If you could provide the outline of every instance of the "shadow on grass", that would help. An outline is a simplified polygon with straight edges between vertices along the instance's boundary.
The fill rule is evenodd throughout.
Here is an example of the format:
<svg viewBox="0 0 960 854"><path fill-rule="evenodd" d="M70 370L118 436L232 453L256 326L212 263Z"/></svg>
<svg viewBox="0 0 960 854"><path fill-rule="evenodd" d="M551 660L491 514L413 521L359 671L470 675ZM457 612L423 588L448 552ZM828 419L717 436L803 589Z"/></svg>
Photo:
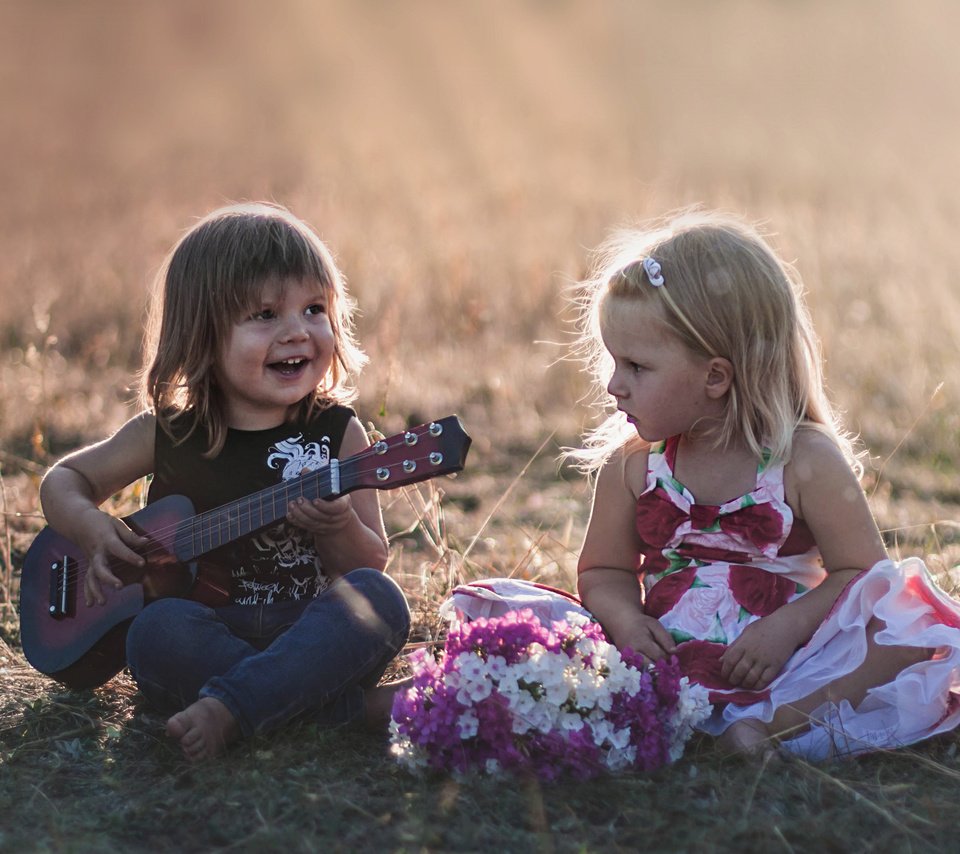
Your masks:
<svg viewBox="0 0 960 854"><path fill-rule="evenodd" d="M413 777L390 759L387 739L350 728L325 730L303 721L276 734L242 743L219 760L194 767L162 734L163 718L140 706L131 682L122 678L96 692L64 692L48 681L23 674L19 695L4 691L0 737L0 814L7 817L0 832L1 850L250 851L382 850L391 851L577 851L600 850L689 851L832 850L841 851L953 850L960 771L953 738L936 739L917 750L878 755L824 767L795 762L773 768L720 757L706 738L693 741L684 760L656 774L544 785L532 779Z"/></svg>

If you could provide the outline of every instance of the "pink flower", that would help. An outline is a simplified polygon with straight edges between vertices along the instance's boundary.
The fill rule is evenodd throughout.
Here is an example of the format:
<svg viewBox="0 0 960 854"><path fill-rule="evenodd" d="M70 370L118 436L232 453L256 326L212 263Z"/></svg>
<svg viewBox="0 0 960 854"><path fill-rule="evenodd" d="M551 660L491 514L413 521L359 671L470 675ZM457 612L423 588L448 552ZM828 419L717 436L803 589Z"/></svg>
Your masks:
<svg viewBox="0 0 960 854"><path fill-rule="evenodd" d="M392 711L391 752L411 770L515 772L549 781L565 775L585 780L606 772L629 770L651 771L678 757L692 729L710 713L705 690L691 687L683 678L676 659L649 664L629 650L619 652L605 640L600 625L573 620L541 623L530 609L453 626L437 659L423 651L412 655L413 675L410 687L396 694ZM458 691L457 686L483 674L487 690L480 695ZM562 691L552 691L559 678Z"/></svg>
<svg viewBox="0 0 960 854"><path fill-rule="evenodd" d="M693 504L690 508L690 519L692 526L698 530L705 530L711 528L716 522L719 516L719 505L713 505Z"/></svg>
<svg viewBox="0 0 960 854"><path fill-rule="evenodd" d="M667 628L675 628L696 637L704 637L716 632L718 624L725 633L729 634L731 627L737 623L737 606L724 585L699 585L690 587L661 619Z"/></svg>
<svg viewBox="0 0 960 854"><path fill-rule="evenodd" d="M648 550L641 549L637 562L636 569L639 574L646 575L657 575L669 569L670 565L670 560L659 549L651 548Z"/></svg>
<svg viewBox="0 0 960 854"><path fill-rule="evenodd" d="M758 691L750 691L738 688L721 676L722 663L721 659L727 647L725 644L696 640L692 640L678 645L676 654L681 670L690 680L710 690L709 701L714 704L732 703L738 705L749 705L767 699L770 693L768 688Z"/></svg>
<svg viewBox="0 0 960 854"><path fill-rule="evenodd" d="M646 544L661 548L665 546L673 539L677 529L687 518L686 513L674 505L662 487L658 486L653 490L640 496L637 503L636 520L636 530L640 537Z"/></svg>
<svg viewBox="0 0 960 854"><path fill-rule="evenodd" d="M778 556L790 556L804 554L816 545L815 541L807 525L802 519L794 518L790 532L778 551Z"/></svg>
<svg viewBox="0 0 960 854"><path fill-rule="evenodd" d="M783 576L777 575L757 567L741 565L731 565L729 572L729 587L736 601L746 610L756 616L765 617L785 604L796 591L796 583Z"/></svg>
<svg viewBox="0 0 960 854"><path fill-rule="evenodd" d="M783 518L773 507L766 503L747 506L720 517L720 527L725 533L745 539L762 549L779 541L783 533Z"/></svg>
<svg viewBox="0 0 960 854"><path fill-rule="evenodd" d="M734 686L721 676L722 663L720 659L727 648L725 644L699 640L691 640L678 645L676 653L682 672L692 680L710 689L735 690Z"/></svg>
<svg viewBox="0 0 960 854"><path fill-rule="evenodd" d="M656 582L647 593L643 611L649 616L659 618L671 610L690 587L696 576L696 567L689 567L683 570L666 575Z"/></svg>

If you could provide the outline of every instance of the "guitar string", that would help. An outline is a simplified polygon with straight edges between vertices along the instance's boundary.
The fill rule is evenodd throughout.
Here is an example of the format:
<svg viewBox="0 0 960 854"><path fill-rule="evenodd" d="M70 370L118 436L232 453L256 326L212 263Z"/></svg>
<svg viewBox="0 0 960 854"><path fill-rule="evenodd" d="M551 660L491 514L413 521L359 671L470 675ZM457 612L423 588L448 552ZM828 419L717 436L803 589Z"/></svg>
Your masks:
<svg viewBox="0 0 960 854"><path fill-rule="evenodd" d="M299 487L299 496L304 495L305 487L312 487L315 481L319 491L330 483L330 471L325 468L265 489L260 501L240 499L236 502L231 502L150 532L151 539L155 541L176 534L185 524L189 525L204 518L217 521L220 534L226 527L227 535L226 540L201 551L205 553L240 538L228 536L232 528L251 523L258 508L262 520L264 505L269 502L271 507L275 506L275 497L284 492L284 509L289 502L287 496L298 497L295 487ZM68 583L86 574L89 562L86 558L78 558L74 561L77 567L74 571L68 569L67 576ZM150 547L139 553L146 559L171 553L160 544ZM352 472L362 477L387 466L378 465L372 468L359 468ZM246 508L238 506L237 515L223 514L223 510L234 504L246 504ZM372 454L363 452L348 459L351 463L365 461ZM419 457L406 457L418 463L429 459L429 453ZM111 567L128 565L116 558L110 560ZM386 482L382 485L401 486L405 484L396 481ZM273 520L278 522L286 515L285 510ZM192 545L194 538L192 533L190 539ZM263 526L259 525L250 532ZM201 534L201 546L204 541ZM218 513L223 517L218 520Z"/></svg>
<svg viewBox="0 0 960 854"><path fill-rule="evenodd" d="M299 495L303 496L305 486L317 485L318 491L329 484L331 479L329 468L325 467L285 482L265 488L262 492L203 512L150 532L153 541L174 535L187 523L194 524L198 519L209 518L211 522L233 505L238 505L237 515L230 515L228 511L219 522L220 532L226 526L228 538L223 542L202 551L205 553L233 541L239 537L228 537L231 527L251 522L254 517L254 503L258 507L262 520L264 504L274 507L276 497L282 493L298 497L296 491L290 488L300 486ZM339 462L362 463L372 458L382 464L369 468L357 468L349 473L363 477L383 468L391 469L391 465L382 465L390 451L404 446L398 444L383 454L377 454L370 448ZM89 560L84 557L74 559L76 569L66 571L67 584L79 581L88 572ZM171 553L167 548L157 544L138 553L146 559ZM115 557L110 559L111 568L129 565ZM421 456L404 458L419 463L429 459L430 453ZM403 486L404 482L384 481L381 486ZM276 516L276 523L286 516L285 512ZM257 494L261 499L256 502L252 500ZM190 538L192 544L194 538L191 533ZM284 507L290 502L284 500ZM394 466L403 464L394 462ZM382 484L370 484L374 487Z"/></svg>

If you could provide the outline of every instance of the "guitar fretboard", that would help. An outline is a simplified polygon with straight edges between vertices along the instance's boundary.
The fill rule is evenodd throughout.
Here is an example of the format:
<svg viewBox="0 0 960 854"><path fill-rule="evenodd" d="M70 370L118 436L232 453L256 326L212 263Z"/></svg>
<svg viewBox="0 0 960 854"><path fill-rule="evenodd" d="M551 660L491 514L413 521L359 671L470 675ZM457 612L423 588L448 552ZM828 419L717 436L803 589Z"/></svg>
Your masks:
<svg viewBox="0 0 960 854"><path fill-rule="evenodd" d="M289 503L300 497L310 500L327 497L340 491L342 466L334 459L331 466L298 477L197 515L181 524L177 539L177 554L179 559L186 562L277 522L285 517Z"/></svg>

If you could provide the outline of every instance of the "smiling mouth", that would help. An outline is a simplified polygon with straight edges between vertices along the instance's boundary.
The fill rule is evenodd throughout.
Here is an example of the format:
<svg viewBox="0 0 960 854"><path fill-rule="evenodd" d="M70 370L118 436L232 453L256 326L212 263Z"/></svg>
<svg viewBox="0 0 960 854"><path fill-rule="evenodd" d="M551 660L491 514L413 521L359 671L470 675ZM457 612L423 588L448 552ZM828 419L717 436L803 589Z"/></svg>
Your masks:
<svg viewBox="0 0 960 854"><path fill-rule="evenodd" d="M267 366L271 369L284 375L291 376L300 372L308 362L307 358L297 357L272 363Z"/></svg>

